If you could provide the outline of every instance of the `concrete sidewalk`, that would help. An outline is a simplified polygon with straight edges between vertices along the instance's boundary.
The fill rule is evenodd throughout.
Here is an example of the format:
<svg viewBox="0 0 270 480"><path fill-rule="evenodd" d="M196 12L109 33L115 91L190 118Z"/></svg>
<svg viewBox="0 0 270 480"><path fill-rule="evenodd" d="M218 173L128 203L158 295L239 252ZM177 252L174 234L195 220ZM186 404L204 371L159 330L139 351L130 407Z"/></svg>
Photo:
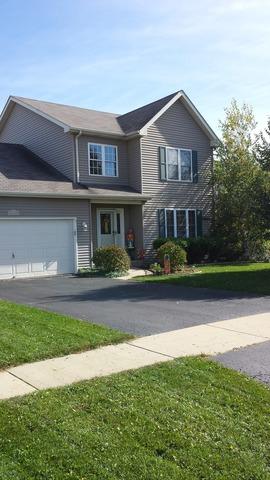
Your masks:
<svg viewBox="0 0 270 480"><path fill-rule="evenodd" d="M180 357L200 354L213 355L264 342L270 341L270 313L255 315L201 325L140 338L114 346L109 346L81 353L22 365L0 372L0 399L5 399L52 387L58 387L77 382L146 366Z"/></svg>

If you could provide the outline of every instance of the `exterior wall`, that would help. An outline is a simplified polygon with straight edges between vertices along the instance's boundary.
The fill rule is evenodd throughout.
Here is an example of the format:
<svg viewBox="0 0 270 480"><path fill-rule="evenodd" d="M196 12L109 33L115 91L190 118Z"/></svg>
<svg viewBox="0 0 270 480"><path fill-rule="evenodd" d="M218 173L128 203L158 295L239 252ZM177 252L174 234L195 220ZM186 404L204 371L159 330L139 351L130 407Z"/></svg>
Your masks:
<svg viewBox="0 0 270 480"><path fill-rule="evenodd" d="M142 192L141 159L141 151L140 138L134 138L128 142L128 153L129 175L129 186L133 188L140 193Z"/></svg>
<svg viewBox="0 0 270 480"><path fill-rule="evenodd" d="M209 139L196 123L179 100L167 110L148 130L147 136L143 137L141 141L142 149L142 178L143 184L142 189L143 193L152 196L152 199L145 204L144 209L144 246L147 252L151 251L153 241L159 235L157 209L166 207L187 208L194 208L203 210L203 232L207 233L211 219L211 215L212 197L209 182L211 174L212 158L212 153ZM197 150L198 154L198 183L191 183L167 181L160 181L159 160L159 146L167 146Z"/></svg>
<svg viewBox="0 0 270 480"><path fill-rule="evenodd" d="M22 106L16 103L9 117L4 125L3 129L0 133L0 142L9 143L22 144L48 163L72 180L74 180L73 142L72 136L68 133L64 133L63 128Z"/></svg>
<svg viewBox="0 0 270 480"><path fill-rule="evenodd" d="M108 138L99 137L93 136L83 135L78 139L79 145L79 162L80 178L80 182L84 184L95 185L128 185L129 178L128 167L128 159L127 142L125 141ZM113 177L99 176L89 175L88 152L88 143L94 143L101 144L114 145L118 147L118 177Z"/></svg>
<svg viewBox="0 0 270 480"><path fill-rule="evenodd" d="M90 242L91 230L89 213L89 200L56 199L26 198L0 197L0 217L12 218L8 211L16 210L20 213L13 218L33 217L77 217L77 232L78 254L78 264L79 268L85 267L89 267L90 263ZM86 222L89 225L88 232L83 232L81 226L82 222Z"/></svg>

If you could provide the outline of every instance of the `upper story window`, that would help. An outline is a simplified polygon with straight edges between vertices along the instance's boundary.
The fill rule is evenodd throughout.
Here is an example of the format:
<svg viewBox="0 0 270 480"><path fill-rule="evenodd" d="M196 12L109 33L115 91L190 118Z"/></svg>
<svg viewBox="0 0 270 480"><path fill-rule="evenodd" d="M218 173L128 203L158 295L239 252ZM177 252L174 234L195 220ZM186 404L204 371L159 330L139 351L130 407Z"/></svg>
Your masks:
<svg viewBox="0 0 270 480"><path fill-rule="evenodd" d="M176 148L166 147L166 164L167 180L180 181L185 181L192 182L193 178L192 167L192 151L187 149L180 149Z"/></svg>
<svg viewBox="0 0 270 480"><path fill-rule="evenodd" d="M117 146L100 144L88 143L89 168L89 174L94 175L112 177L118 176L118 157Z"/></svg>

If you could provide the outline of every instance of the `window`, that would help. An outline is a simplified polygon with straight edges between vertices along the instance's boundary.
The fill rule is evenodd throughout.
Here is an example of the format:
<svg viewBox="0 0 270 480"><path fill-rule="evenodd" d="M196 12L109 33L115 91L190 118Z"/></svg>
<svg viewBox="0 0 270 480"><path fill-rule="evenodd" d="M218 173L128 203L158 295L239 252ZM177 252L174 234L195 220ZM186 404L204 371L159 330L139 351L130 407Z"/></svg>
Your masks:
<svg viewBox="0 0 270 480"><path fill-rule="evenodd" d="M185 181L192 182L192 152L191 150L166 147L166 160L167 180L181 181Z"/></svg>
<svg viewBox="0 0 270 480"><path fill-rule="evenodd" d="M173 209L167 208L159 211L160 232L160 236L180 238L183 237L196 237L198 232L197 233L196 211L192 209ZM164 216L160 213L164 211Z"/></svg>
<svg viewBox="0 0 270 480"><path fill-rule="evenodd" d="M111 176L110 177L118 176L118 169L117 150L117 146L108 145L104 145L94 144L88 143L89 159L89 175Z"/></svg>
<svg viewBox="0 0 270 480"><path fill-rule="evenodd" d="M179 150L171 148L167 150L167 165L168 179L173 180L178 180L179 178L179 166L178 155L178 151Z"/></svg>

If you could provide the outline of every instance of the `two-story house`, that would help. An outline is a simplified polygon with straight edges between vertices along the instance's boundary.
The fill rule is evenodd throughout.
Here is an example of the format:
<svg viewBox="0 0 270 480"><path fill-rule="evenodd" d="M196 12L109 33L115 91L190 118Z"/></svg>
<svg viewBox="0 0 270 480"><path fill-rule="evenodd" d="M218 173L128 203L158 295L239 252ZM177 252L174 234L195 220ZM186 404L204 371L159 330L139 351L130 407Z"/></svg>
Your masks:
<svg viewBox="0 0 270 480"><path fill-rule="evenodd" d="M0 118L0 278L48 275L76 272L78 268L89 267L94 249L98 246L116 244L125 247L127 231L132 230L135 237L135 251L144 250L146 255L151 255L152 241L159 236L176 237L200 236L208 231L211 220L212 197L210 183L212 164L212 150L218 143L218 138L184 92L180 91L123 115L102 112L70 106L12 96L8 100Z"/></svg>

